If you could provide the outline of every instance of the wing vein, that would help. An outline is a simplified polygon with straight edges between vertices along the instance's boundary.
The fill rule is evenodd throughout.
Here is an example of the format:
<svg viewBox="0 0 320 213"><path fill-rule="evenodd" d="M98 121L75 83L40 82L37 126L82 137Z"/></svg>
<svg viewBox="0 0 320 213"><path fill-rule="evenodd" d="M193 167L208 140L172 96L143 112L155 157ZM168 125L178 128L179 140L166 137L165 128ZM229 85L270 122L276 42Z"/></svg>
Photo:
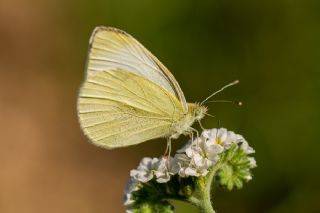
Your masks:
<svg viewBox="0 0 320 213"><path fill-rule="evenodd" d="M150 100L144 97L142 97L134 92L132 91L124 85L118 84L119 87L120 86L132 94L142 99L153 106L157 109L165 114L169 115L168 113L152 103ZM120 81L123 79L120 79L112 73L111 72L107 72L107 73L115 78ZM140 87L141 89L141 84L140 86L134 78L133 79ZM107 78L101 77L103 78L107 80ZM113 82L117 84L117 82L116 83L115 81Z"/></svg>
<svg viewBox="0 0 320 213"><path fill-rule="evenodd" d="M124 130L117 133L110 134L101 138L101 137L96 140L100 141L110 137L121 134L126 131L129 131L136 128L136 126L132 127L134 128L128 128ZM137 131L132 134L129 134L132 136L133 134L140 133L144 131L152 129L161 127L168 126L167 124L163 125L151 126L149 124L148 128L141 129L140 131Z"/></svg>

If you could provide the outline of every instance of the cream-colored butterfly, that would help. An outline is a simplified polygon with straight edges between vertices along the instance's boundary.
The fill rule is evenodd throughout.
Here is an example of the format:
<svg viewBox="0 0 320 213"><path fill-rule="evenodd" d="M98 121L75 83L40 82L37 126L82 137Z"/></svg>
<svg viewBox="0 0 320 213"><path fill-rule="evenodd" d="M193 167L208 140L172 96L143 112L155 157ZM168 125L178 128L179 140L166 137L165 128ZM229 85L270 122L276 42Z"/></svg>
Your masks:
<svg viewBox="0 0 320 213"><path fill-rule="evenodd" d="M200 121L206 114L207 108L201 104L193 103L187 103L183 93L178 83L168 69L151 53L146 48L130 35L121 30L109 27L97 27L91 36L90 41L85 80L81 88L78 100L78 113L80 124L84 132L94 144L109 149L137 144L153 139L163 137L167 138L169 148L171 138L178 138L180 134L189 135L196 130L190 126L196 121ZM205 100L206 101L216 93L214 93ZM221 89L236 83L234 82Z"/></svg>

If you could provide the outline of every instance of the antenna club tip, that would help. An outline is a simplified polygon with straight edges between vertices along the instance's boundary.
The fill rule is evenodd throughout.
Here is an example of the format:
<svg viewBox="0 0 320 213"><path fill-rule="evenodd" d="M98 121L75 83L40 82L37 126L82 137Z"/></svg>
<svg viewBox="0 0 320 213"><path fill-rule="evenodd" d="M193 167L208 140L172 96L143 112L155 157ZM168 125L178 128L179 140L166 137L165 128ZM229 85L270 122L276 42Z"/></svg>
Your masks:
<svg viewBox="0 0 320 213"><path fill-rule="evenodd" d="M239 106L242 106L244 104L240 101L239 101L235 103Z"/></svg>
<svg viewBox="0 0 320 213"><path fill-rule="evenodd" d="M235 79L234 84L236 84L240 83L240 80L236 80Z"/></svg>

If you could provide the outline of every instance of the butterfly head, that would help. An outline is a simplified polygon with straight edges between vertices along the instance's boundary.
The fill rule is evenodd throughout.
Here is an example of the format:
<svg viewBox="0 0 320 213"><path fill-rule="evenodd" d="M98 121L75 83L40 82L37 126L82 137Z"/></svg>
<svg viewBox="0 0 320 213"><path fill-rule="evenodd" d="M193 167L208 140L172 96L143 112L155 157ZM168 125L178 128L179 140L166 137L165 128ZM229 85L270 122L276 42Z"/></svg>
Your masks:
<svg viewBox="0 0 320 213"><path fill-rule="evenodd" d="M192 114L192 118L193 117L195 121L199 121L206 115L207 111L207 107L203 105L197 104L199 103L195 103L193 104L189 104L189 109Z"/></svg>

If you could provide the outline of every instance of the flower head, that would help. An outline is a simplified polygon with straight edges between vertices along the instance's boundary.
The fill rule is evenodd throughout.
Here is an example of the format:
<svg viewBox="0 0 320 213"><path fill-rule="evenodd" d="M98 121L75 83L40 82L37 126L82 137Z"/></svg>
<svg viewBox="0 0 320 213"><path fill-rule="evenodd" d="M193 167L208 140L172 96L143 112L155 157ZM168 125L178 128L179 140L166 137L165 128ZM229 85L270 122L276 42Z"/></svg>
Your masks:
<svg viewBox="0 0 320 213"><path fill-rule="evenodd" d="M251 148L241 135L235 134L235 133L224 128L215 129L204 130L201 136L189 141L183 148L177 151L178 153L176 158L179 166L179 173L182 177L193 176L204 176L208 173L208 168L216 163L220 159L219 154L226 150L230 148L231 144L236 143L234 144L242 143L243 149L245 149L248 154L252 152L253 149Z"/></svg>
<svg viewBox="0 0 320 213"><path fill-rule="evenodd" d="M188 141L184 147L178 150L174 157L168 156L163 156L159 158L154 158L146 157L142 159L138 167L130 171L130 179L125 190L124 203L127 213L140 212L160 212L173 213L173 207L166 199L177 197L186 199L194 195L199 183L198 180L206 180L206 176L211 177L209 183L210 185L213 179L221 186L225 187L230 190L234 188L242 189L243 183L250 181L252 177L251 169L256 167L256 160L249 155L255 151L242 136L224 128L215 129L204 130L200 136L194 139Z"/></svg>

